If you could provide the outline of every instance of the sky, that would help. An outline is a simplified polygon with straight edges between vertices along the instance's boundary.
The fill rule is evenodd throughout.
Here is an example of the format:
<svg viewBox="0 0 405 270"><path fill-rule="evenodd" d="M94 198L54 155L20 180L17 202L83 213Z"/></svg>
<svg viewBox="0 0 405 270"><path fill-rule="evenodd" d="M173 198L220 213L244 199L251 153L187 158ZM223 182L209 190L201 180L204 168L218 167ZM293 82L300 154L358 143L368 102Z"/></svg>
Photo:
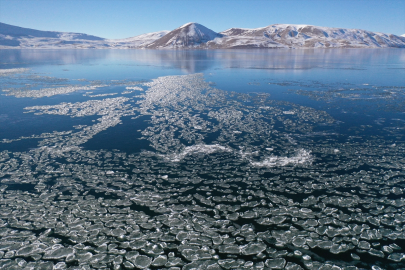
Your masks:
<svg viewBox="0 0 405 270"><path fill-rule="evenodd" d="M355 28L378 32L388 33L400 35L405 34L405 0L0 0L0 22L17 26L41 30L84 33L105 38L125 38L156 31L165 30L172 30L188 22L197 22L217 32L234 27L247 28L257 28L279 23L294 24L306 24L320 26L346 28Z"/></svg>

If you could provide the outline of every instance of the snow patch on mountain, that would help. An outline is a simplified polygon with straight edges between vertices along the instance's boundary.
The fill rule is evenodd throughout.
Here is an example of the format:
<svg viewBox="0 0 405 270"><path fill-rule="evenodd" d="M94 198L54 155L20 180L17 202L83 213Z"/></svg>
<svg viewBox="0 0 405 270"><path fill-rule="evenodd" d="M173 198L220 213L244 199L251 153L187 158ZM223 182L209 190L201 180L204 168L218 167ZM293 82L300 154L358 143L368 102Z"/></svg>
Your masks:
<svg viewBox="0 0 405 270"><path fill-rule="evenodd" d="M0 49L11 48L34 48L61 49L94 48L102 49L106 48L117 49L145 48L154 49L217 49L240 48L384 48L388 47L405 48L405 34L401 36L357 29L351 29L324 27L301 24L297 25L291 24L275 24L264 27L252 29L244 28L231 28L219 33L213 31L198 23L189 22L171 31L160 31L123 39L107 39L80 33L45 31L19 27L0 23Z"/></svg>
<svg viewBox="0 0 405 270"><path fill-rule="evenodd" d="M394 47L405 47L405 40L399 36L357 29L350 29L323 27L310 25L278 24L268 26L254 29L238 28L231 28L220 33L224 35L222 44L226 44L229 48L242 46L247 47L276 47L299 48L332 48L336 47L355 48L371 48ZM216 45L210 44L214 47Z"/></svg>
<svg viewBox="0 0 405 270"><path fill-rule="evenodd" d="M209 41L222 37L222 35L215 32L198 23L187 23L172 31L167 34L161 38L157 40L146 46L148 48L194 48L203 46Z"/></svg>
<svg viewBox="0 0 405 270"><path fill-rule="evenodd" d="M109 41L116 42L128 42L140 40L144 40L153 39L155 40L165 35L171 31L167 30L164 30L162 31L155 32L149 33L147 33L132 37L121 39L109 39Z"/></svg>
<svg viewBox="0 0 405 270"><path fill-rule="evenodd" d="M0 23L0 33L2 36L6 36L14 38L52 38L56 38L66 40L78 40L76 39L85 40L105 40L102 38L90 35L79 33L65 32L49 31L33 30L35 29L25 28L19 27L3 23Z"/></svg>
<svg viewBox="0 0 405 270"><path fill-rule="evenodd" d="M0 23L0 48L14 47L25 48L59 48L57 47L71 48L73 44L85 47L96 47L103 43L105 39L100 37L79 33L66 32L48 31L44 31L27 28L19 27L3 23Z"/></svg>
<svg viewBox="0 0 405 270"><path fill-rule="evenodd" d="M171 31L165 30L164 31L160 31L156 32L148 33L132 37L123 39L109 39L108 41L111 47L133 48L137 48L145 46L164 36Z"/></svg>
<svg viewBox="0 0 405 270"><path fill-rule="evenodd" d="M181 28L188 27L190 25L195 24L192 22L187 22L189 23L183 24L183 25L178 28Z"/></svg>

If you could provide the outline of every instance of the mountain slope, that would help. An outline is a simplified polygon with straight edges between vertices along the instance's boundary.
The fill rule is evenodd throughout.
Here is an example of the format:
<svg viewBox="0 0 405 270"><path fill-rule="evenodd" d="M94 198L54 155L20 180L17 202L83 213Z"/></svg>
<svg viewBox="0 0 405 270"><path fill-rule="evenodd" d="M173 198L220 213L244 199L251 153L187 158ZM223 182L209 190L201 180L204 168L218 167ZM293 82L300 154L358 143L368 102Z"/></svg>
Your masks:
<svg viewBox="0 0 405 270"><path fill-rule="evenodd" d="M223 36L197 23L188 23L184 25L166 34L166 35L159 39L144 47L153 49L160 48L194 48L203 46L209 41L222 37Z"/></svg>
<svg viewBox="0 0 405 270"><path fill-rule="evenodd" d="M121 48L125 49L130 48L137 48L151 43L167 34L170 31L162 31L151 33L149 33L125 39L106 39L90 35L79 33L48 31L43 31L9 25L8 24L0 23L0 48L8 48L12 47L17 48L48 48L52 49L59 48L65 49L74 48Z"/></svg>
<svg viewBox="0 0 405 270"><path fill-rule="evenodd" d="M163 31L148 33L144 34L133 37L122 39L111 39L107 42L112 43L111 47L121 47L136 48L145 46L164 36L171 31L165 30Z"/></svg>
<svg viewBox="0 0 405 270"><path fill-rule="evenodd" d="M219 49L242 48L384 48L388 47L405 48L405 34L400 36L357 29L350 29L323 27L307 25L275 24L264 27L252 29L240 28L233 28L217 33L198 23L188 23L172 31L162 31L146 34L124 39L106 39L90 35L77 33L48 31L42 31L0 23L0 49L9 48L42 48L57 49L96 48L127 49L136 48L159 49Z"/></svg>
<svg viewBox="0 0 405 270"><path fill-rule="evenodd" d="M305 25L279 24L275 24L266 27L254 29L234 28L229 29L220 33L224 36L222 43L231 48L243 46L250 47L272 47L311 48L317 47L328 48L336 47L355 48L369 48L392 47L405 47L405 39L399 36L381 33L372 32L358 29L352 29L334 28ZM215 47L217 44L210 44L211 47Z"/></svg>
<svg viewBox="0 0 405 270"><path fill-rule="evenodd" d="M48 48L61 47L71 47L72 44L79 44L85 47L90 47L94 45L104 41L104 39L99 37L94 36L80 33L65 32L47 31L43 31L27 28L19 27L3 23L0 23L0 45L18 47L22 48L27 47L31 48L44 47Z"/></svg>
<svg viewBox="0 0 405 270"><path fill-rule="evenodd" d="M43 31L26 28L19 27L3 23L0 23L0 34L6 36L15 37L13 38L24 37L30 37L53 38L59 38L67 40L78 40L76 39L85 40L105 40L102 38L90 35L79 33L64 32L48 31Z"/></svg>

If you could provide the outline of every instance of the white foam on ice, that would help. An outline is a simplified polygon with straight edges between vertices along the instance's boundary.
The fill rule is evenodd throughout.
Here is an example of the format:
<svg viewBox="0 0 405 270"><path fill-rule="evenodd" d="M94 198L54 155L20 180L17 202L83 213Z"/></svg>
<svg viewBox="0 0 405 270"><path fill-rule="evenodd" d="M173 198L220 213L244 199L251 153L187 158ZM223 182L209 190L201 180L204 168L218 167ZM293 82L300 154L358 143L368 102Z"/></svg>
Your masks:
<svg viewBox="0 0 405 270"><path fill-rule="evenodd" d="M180 161L188 155L196 154L201 153L208 155L213 153L216 152L232 152L233 150L229 148L222 146L218 144L211 145L201 144L196 144L198 145L194 145L186 147L185 148L182 152L175 154L165 155L164 157L174 162L178 162Z"/></svg>
<svg viewBox="0 0 405 270"><path fill-rule="evenodd" d="M296 154L296 155L291 157L277 156L270 156L265 159L265 160L258 162L251 162L252 165L258 167L274 167L278 166L295 165L308 163L312 162L313 158L310 151L308 151L304 149L299 149Z"/></svg>

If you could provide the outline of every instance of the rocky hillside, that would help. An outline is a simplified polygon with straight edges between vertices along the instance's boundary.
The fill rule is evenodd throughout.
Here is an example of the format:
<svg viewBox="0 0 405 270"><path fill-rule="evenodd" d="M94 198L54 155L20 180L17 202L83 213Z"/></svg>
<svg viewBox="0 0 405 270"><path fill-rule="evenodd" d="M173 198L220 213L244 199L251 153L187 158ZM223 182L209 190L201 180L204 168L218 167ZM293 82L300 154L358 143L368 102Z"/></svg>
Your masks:
<svg viewBox="0 0 405 270"><path fill-rule="evenodd" d="M223 36L209 29L204 26L197 23L188 23L168 33L164 36L146 46L146 48L154 48L152 49L161 48L187 48L206 47L207 42L219 39Z"/></svg>
<svg viewBox="0 0 405 270"><path fill-rule="evenodd" d="M334 47L345 48L370 48L393 47L405 47L405 41L404 37L388 34L372 32L358 29L352 29L334 28L305 25L279 24L275 24L266 27L253 29L232 28L220 33L225 36L218 45L213 42L206 44L210 47L222 47L226 48L245 47L276 47L299 48L330 48Z"/></svg>
<svg viewBox="0 0 405 270"><path fill-rule="evenodd" d="M85 34L65 32L42 31L0 23L0 48L48 48L52 49L93 48L130 49L134 48L155 49L219 49L242 48L389 48L405 48L405 35L400 36L357 29L334 28L306 25L276 24L265 27L252 29L240 28L231 28L219 33L213 31L198 23L188 23L171 31L162 31L146 34L124 39L107 39Z"/></svg>

